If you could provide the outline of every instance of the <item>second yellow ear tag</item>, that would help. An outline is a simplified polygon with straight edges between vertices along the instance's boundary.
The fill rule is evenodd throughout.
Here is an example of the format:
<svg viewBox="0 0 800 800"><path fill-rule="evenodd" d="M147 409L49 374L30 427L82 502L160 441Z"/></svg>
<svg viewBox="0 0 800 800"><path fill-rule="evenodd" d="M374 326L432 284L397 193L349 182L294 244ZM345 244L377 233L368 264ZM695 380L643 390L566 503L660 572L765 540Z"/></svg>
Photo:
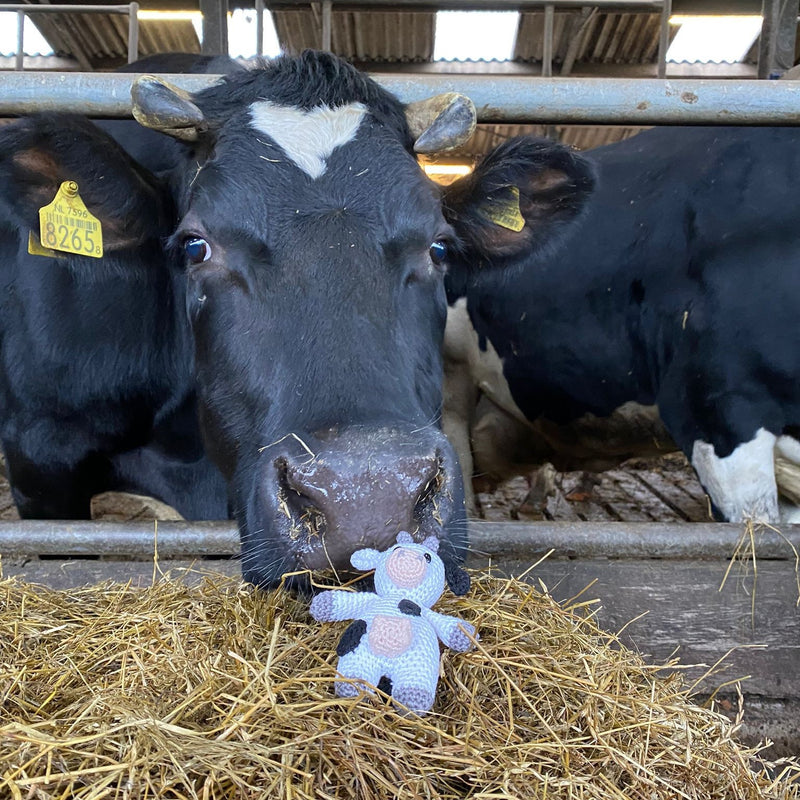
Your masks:
<svg viewBox="0 0 800 800"><path fill-rule="evenodd" d="M497 225L518 232L525 227L525 220L520 211L519 200L520 194L517 186L508 186L501 192L496 193L485 201L479 208L480 213L487 219Z"/></svg>
<svg viewBox="0 0 800 800"><path fill-rule="evenodd" d="M65 181L61 185L53 201L39 210L40 228L39 238L42 246L50 249L97 258L103 257L102 227L99 220L88 211L78 192L78 184L73 181Z"/></svg>

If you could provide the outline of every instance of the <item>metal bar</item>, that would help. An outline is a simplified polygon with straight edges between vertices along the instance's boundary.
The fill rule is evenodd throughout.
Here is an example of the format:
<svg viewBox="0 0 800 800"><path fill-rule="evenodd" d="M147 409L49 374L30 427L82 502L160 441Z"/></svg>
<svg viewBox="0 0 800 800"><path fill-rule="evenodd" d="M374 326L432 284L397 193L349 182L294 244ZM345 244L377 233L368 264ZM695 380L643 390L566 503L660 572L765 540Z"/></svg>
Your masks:
<svg viewBox="0 0 800 800"><path fill-rule="evenodd" d="M138 56L139 32L139 21L138 17L139 7L139 2L131 2L129 5L129 20L128 43L128 62L129 64L137 60Z"/></svg>
<svg viewBox="0 0 800 800"><path fill-rule="evenodd" d="M555 7L551 2L545 6L544 13L543 47L542 66L541 73L542 77L551 78L553 73L552 69L554 45L554 25Z"/></svg>
<svg viewBox="0 0 800 800"><path fill-rule="evenodd" d="M557 8L581 8L587 4L586 0L370 0L336 0L337 9L362 8L379 8L383 6L389 6L398 11L475 10L520 10L541 9L552 3ZM632 8L650 8L654 10L661 10L662 0L594 0L591 5L606 9L628 10ZM270 9L285 9L308 5L309 0L270 0Z"/></svg>
<svg viewBox="0 0 800 800"><path fill-rule="evenodd" d="M568 41L568 45L561 69L561 76L566 77L570 75L590 23L598 12L595 8L586 6L582 8L577 19L577 25L574 21L567 37Z"/></svg>
<svg viewBox="0 0 800 800"><path fill-rule="evenodd" d="M256 16L256 36L257 40L256 49L256 53L257 57L261 57L263 53L264 23L264 15L265 11L264 4L264 0L256 0L255 4Z"/></svg>
<svg viewBox="0 0 800 800"><path fill-rule="evenodd" d="M793 65L794 59L798 9L797 0L763 0L762 9L762 28L759 41L758 58L758 79L778 78Z"/></svg>
<svg viewBox="0 0 800 800"><path fill-rule="evenodd" d="M375 74L375 80L406 103L449 91L461 92L474 99L480 122L655 125L659 124L800 125L800 81L768 81L683 80L521 77L517 76ZM101 117L130 117L130 88L135 75L122 73L73 73L11 72L0 75L0 116L46 111L81 113ZM192 93L214 84L221 76L205 75L163 75L165 80Z"/></svg>
<svg viewBox="0 0 800 800"><path fill-rule="evenodd" d="M669 20L672 13L672 0L664 0L660 18L659 40L657 62L657 77L663 80L666 76L667 53L669 46Z"/></svg>
<svg viewBox="0 0 800 800"><path fill-rule="evenodd" d="M580 523L571 522L497 523L474 521L469 523L470 549L476 560L491 557L533 557L554 550L553 556L591 558L730 559L743 539L749 541L743 525L719 523ZM0 553L4 557L32 555L87 556L154 556L173 558L214 555L235 556L240 554L239 535L233 521L187 522L134 522L48 521L0 522ZM795 549L800 549L800 525L784 525L780 533L771 528L756 528L753 540L756 558L766 560L795 560Z"/></svg>
<svg viewBox="0 0 800 800"><path fill-rule="evenodd" d="M126 15L131 13L129 5L41 5L19 4L0 4L0 11L23 11L27 13L90 13L121 14Z"/></svg>
<svg viewBox="0 0 800 800"><path fill-rule="evenodd" d="M201 46L201 53L211 55L228 55L228 23L227 19L228 7L228 0L199 0L200 8L203 18L202 22L203 40Z"/></svg>
<svg viewBox="0 0 800 800"><path fill-rule="evenodd" d="M323 0L322 5L322 19L321 42L321 49L325 51L331 51L332 47L332 0Z"/></svg>
<svg viewBox="0 0 800 800"><path fill-rule="evenodd" d="M23 12L19 10L17 12L17 40L15 64L15 70L20 71L24 69L24 28L25 16Z"/></svg>
<svg viewBox="0 0 800 800"><path fill-rule="evenodd" d="M762 80L768 78L774 62L779 21L780 7L780 0L762 0L762 26L759 40L758 55L758 68L757 77Z"/></svg>

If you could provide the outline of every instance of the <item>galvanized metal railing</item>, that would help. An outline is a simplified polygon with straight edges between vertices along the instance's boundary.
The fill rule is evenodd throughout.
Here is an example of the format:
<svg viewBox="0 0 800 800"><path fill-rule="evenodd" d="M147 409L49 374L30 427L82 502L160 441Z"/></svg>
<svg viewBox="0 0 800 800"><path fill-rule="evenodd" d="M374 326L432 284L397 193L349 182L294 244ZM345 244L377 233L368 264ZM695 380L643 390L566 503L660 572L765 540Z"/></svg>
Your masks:
<svg viewBox="0 0 800 800"><path fill-rule="evenodd" d="M730 559L749 538L744 525L727 523L547 522L526 523L469 521L470 550L476 559L525 557L552 552L558 556L614 559L621 558L669 559L702 558ZM167 559L214 556L235 557L240 555L240 543L235 521L177 522L115 522L23 520L18 522L0 522L0 555L5 557L50 556L157 557ZM800 525L781 525L780 531L770 527L755 526L753 544L760 560L794 560L800 548Z"/></svg>
<svg viewBox="0 0 800 800"><path fill-rule="evenodd" d="M574 78L544 78L511 76L374 74L374 79L404 102L413 102L441 92L456 91L470 96L476 105L480 123L596 124L653 125L657 124L716 125L800 125L800 81L755 81ZM136 75L121 73L79 73L11 72L0 75L0 117L43 111L80 113L96 117L126 118L131 115L130 88ZM219 75L164 75L165 80L194 93L217 82Z"/></svg>
<svg viewBox="0 0 800 800"><path fill-rule="evenodd" d="M17 38L15 68L18 72L24 69L24 19L26 14L35 13L97 13L125 15L129 15L128 42L128 63L135 61L138 56L139 23L138 18L139 2L133 2L123 5L43 5L21 4L0 4L0 11L17 12Z"/></svg>

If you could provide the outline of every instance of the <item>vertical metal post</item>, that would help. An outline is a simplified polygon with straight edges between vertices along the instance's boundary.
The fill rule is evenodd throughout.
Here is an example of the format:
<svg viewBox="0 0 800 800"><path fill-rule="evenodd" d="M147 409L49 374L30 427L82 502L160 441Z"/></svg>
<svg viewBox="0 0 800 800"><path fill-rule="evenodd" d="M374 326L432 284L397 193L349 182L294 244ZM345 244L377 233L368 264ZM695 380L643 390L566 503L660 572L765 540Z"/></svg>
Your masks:
<svg viewBox="0 0 800 800"><path fill-rule="evenodd" d="M762 27L759 42L757 75L758 79L766 79L770 72L775 52L775 39L777 34L780 0L762 0Z"/></svg>
<svg viewBox="0 0 800 800"><path fill-rule="evenodd" d="M542 68L541 73L542 77L552 77L552 71L554 44L554 21L555 9L553 4L547 4L544 8L544 27Z"/></svg>
<svg viewBox="0 0 800 800"><path fill-rule="evenodd" d="M139 2L131 2L129 5L129 20L128 43L128 62L129 64L137 60L138 56L139 28L139 22L138 18Z"/></svg>
<svg viewBox="0 0 800 800"><path fill-rule="evenodd" d="M331 51L332 47L332 0L323 0L322 7L322 36L321 49L324 51Z"/></svg>
<svg viewBox="0 0 800 800"><path fill-rule="evenodd" d="M200 0L200 9L203 16L203 40L201 48L201 53L209 55L228 55L228 32L227 21L228 4L227 0Z"/></svg>
<svg viewBox="0 0 800 800"><path fill-rule="evenodd" d="M762 0L762 28L759 43L758 66L758 79L778 77L794 64L794 52L797 24L798 0Z"/></svg>
<svg viewBox="0 0 800 800"><path fill-rule="evenodd" d="M20 71L24 69L24 34L25 12L20 10L21 11L17 11L17 39L15 65L15 70Z"/></svg>
<svg viewBox="0 0 800 800"><path fill-rule="evenodd" d="M256 36L257 40L256 45L256 55L260 58L263 54L264 22L264 15L265 11L264 6L264 0L256 0L255 4L256 16Z"/></svg>
<svg viewBox="0 0 800 800"><path fill-rule="evenodd" d="M657 76L660 80L666 78L666 60L669 43L669 22L672 12L672 0L663 0L660 20L659 43L658 47Z"/></svg>

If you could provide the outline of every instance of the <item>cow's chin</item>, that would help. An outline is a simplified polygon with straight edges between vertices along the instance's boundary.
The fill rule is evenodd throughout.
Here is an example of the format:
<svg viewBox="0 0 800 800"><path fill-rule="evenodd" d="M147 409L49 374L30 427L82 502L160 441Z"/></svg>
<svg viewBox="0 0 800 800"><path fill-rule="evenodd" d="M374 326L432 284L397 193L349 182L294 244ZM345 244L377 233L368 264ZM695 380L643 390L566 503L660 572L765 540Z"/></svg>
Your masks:
<svg viewBox="0 0 800 800"><path fill-rule="evenodd" d="M456 561L462 560L466 549L466 525L460 467L452 449L442 433L434 428L414 429L407 427L324 432L302 439L307 450L284 447L262 454L246 520L241 520L243 575L248 582L270 587L287 581L296 587L304 582L297 574L306 571L329 571L340 582L354 576L349 557L362 547L383 550L395 543L398 532L407 530L418 542L435 535L442 543L442 552Z"/></svg>

